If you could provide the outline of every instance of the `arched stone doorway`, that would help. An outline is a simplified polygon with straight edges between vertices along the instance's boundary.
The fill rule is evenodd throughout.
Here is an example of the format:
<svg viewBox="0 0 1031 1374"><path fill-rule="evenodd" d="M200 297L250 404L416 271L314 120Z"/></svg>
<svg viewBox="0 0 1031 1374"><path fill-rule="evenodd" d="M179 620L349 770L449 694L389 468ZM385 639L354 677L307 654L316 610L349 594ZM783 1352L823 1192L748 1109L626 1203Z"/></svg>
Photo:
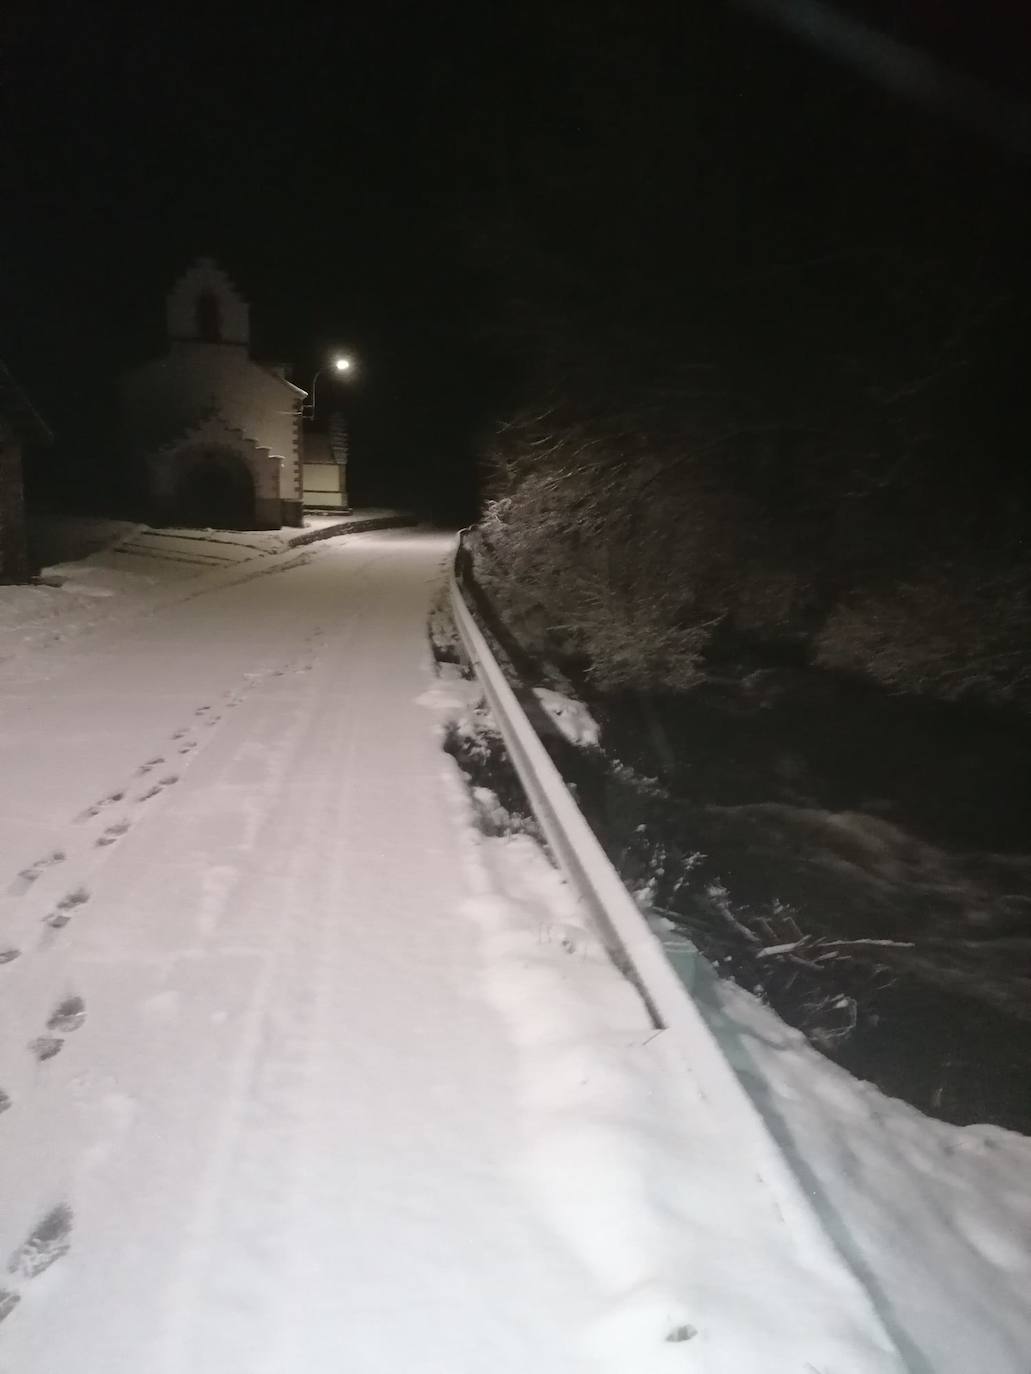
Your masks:
<svg viewBox="0 0 1031 1374"><path fill-rule="evenodd" d="M207 527L239 530L257 528L254 481L246 462L236 454L226 450L205 448L182 456L179 463L166 523L188 527Z"/></svg>

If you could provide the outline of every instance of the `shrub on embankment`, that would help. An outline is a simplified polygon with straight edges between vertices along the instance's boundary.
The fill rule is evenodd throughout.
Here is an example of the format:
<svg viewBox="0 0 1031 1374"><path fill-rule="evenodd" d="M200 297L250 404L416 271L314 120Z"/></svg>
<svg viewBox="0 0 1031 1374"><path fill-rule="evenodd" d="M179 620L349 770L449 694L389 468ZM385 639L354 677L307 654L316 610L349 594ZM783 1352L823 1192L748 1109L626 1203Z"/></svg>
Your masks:
<svg viewBox="0 0 1031 1374"><path fill-rule="evenodd" d="M722 656L792 654L823 667L869 677L892 690L956 699L1031 705L1031 564L1013 527L1019 493L993 489L975 519L960 494L926 472L882 483L861 467L845 435L800 433L772 426L699 426L687 398L679 408L667 393L657 411L639 398L581 407L557 402L506 423L490 452L491 496L475 537L478 574L512 629L534 654L579 664L601 689L678 690L697 684Z"/></svg>

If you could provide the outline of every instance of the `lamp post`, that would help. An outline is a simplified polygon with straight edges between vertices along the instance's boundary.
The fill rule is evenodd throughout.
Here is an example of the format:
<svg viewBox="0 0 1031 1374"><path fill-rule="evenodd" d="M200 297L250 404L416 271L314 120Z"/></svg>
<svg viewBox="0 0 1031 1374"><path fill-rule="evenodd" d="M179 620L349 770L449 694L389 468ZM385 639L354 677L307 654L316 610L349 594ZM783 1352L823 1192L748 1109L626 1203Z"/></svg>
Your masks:
<svg viewBox="0 0 1031 1374"><path fill-rule="evenodd" d="M347 512L346 477L348 439L344 414L339 413L331 417L328 439L330 464L335 465L336 473L319 466L326 461L321 457L310 465L305 466L304 499L306 509L318 509L324 506L327 510ZM315 417L317 382L323 371L330 370L342 378L353 375L355 368L354 360L348 355L338 354L316 371L312 380L310 394L307 404L302 403L301 414L304 420L309 421ZM319 474L313 477L314 486L309 497L308 489L308 473Z"/></svg>
<svg viewBox="0 0 1031 1374"><path fill-rule="evenodd" d="M309 419L314 418L316 399L316 387L319 376L329 367L340 376L353 372L354 368L353 359L346 355L336 355L331 363L317 369L313 377L308 404L302 407L303 417Z"/></svg>

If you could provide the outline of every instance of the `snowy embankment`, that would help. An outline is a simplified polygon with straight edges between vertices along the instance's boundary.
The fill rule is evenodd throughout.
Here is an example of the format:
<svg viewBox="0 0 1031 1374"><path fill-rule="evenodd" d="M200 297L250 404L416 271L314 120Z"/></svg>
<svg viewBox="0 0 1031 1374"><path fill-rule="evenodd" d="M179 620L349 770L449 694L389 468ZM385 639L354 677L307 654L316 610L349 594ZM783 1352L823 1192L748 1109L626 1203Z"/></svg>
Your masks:
<svg viewBox="0 0 1031 1374"><path fill-rule="evenodd" d="M720 1043L817 1210L829 1236L861 1280L910 1368L918 1374L965 1374L974 1367L998 1374L1026 1374L1031 1338L1031 1202L1025 1183L1031 1172L1031 1139L989 1126L954 1127L930 1119L833 1065L754 997L713 975L671 923L660 918L653 923ZM538 697L562 733L573 742L595 744L598 733L583 705L551 691ZM470 749L482 759L492 746L484 741L491 721L481 712L467 713L462 726ZM476 789L482 809L487 789Z"/></svg>
<svg viewBox="0 0 1031 1374"><path fill-rule="evenodd" d="M751 995L724 981L714 981L712 1023L835 1236L888 1319L912 1371L925 1374L1027 1374L1031 1337L1031 1139L991 1126L958 1127L937 1121L859 1081L810 1047L801 1033L789 1027Z"/></svg>

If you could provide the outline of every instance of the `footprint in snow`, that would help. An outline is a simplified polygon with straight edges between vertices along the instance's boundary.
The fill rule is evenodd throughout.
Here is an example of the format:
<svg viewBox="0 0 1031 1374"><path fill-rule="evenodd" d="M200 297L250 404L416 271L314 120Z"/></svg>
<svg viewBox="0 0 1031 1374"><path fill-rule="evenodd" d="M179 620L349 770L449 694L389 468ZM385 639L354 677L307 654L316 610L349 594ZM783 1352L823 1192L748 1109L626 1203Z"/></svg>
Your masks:
<svg viewBox="0 0 1031 1374"><path fill-rule="evenodd" d="M147 801L158 795L166 788L175 784L178 780L178 775L168 775L160 780L137 798L137 803L142 803Z"/></svg>
<svg viewBox="0 0 1031 1374"><path fill-rule="evenodd" d="M89 901L90 895L88 890L84 887L78 887L67 894L59 901L54 911L44 919L47 925L59 930L70 922L72 912Z"/></svg>
<svg viewBox="0 0 1031 1374"><path fill-rule="evenodd" d="M0 1323L14 1310L20 1300L20 1296L16 1293L6 1289L0 1288Z"/></svg>
<svg viewBox="0 0 1031 1374"><path fill-rule="evenodd" d="M688 1323L686 1323L672 1328L665 1338L666 1343L682 1343L691 1340L694 1336L698 1334L697 1328Z"/></svg>
<svg viewBox="0 0 1031 1374"><path fill-rule="evenodd" d="M9 895L16 896L23 895L39 878L47 869L65 860L65 853L60 850L55 850L20 871L8 890Z"/></svg>
<svg viewBox="0 0 1031 1374"><path fill-rule="evenodd" d="M86 1017L86 1010L84 1000L78 996L73 996L65 999L56 1006L48 1019L47 1030L65 1033L70 1033L81 1027Z"/></svg>
<svg viewBox="0 0 1031 1374"><path fill-rule="evenodd" d="M0 948L0 965L11 962L20 956L20 950L11 947Z"/></svg>
<svg viewBox="0 0 1031 1374"><path fill-rule="evenodd" d="M36 1038L30 1042L29 1049L40 1063L52 1058L62 1051L64 1043L63 1035L72 1033L82 1026L86 1018L85 1003L81 997L74 996L65 999L55 1007L47 1022L47 1033Z"/></svg>
<svg viewBox="0 0 1031 1374"><path fill-rule="evenodd" d="M122 821L108 827L95 842L95 847L104 847L112 845L129 831L131 824L127 821Z"/></svg>
<svg viewBox="0 0 1031 1374"><path fill-rule="evenodd" d="M0 1114L1 1114L8 1110L12 1105L12 1101L8 1093L0 1088Z"/></svg>
<svg viewBox="0 0 1031 1374"><path fill-rule="evenodd" d="M7 1267L9 1273L29 1279L37 1277L69 1251L74 1217L70 1206L62 1203L48 1212L9 1259Z"/></svg>
<svg viewBox="0 0 1031 1374"><path fill-rule="evenodd" d="M29 1042L28 1048L38 1062L43 1063L59 1054L65 1042L61 1037L52 1035L44 1035L35 1038Z"/></svg>
<svg viewBox="0 0 1031 1374"><path fill-rule="evenodd" d="M155 757L139 767L136 772L137 777L145 775L164 762L163 757Z"/></svg>
<svg viewBox="0 0 1031 1374"><path fill-rule="evenodd" d="M179 748L179 754L184 755L188 754L198 747L195 741L188 741Z"/></svg>
<svg viewBox="0 0 1031 1374"><path fill-rule="evenodd" d="M125 795L124 789L112 793L90 806L74 820L77 825L94 818L107 807L123 800Z"/></svg>

